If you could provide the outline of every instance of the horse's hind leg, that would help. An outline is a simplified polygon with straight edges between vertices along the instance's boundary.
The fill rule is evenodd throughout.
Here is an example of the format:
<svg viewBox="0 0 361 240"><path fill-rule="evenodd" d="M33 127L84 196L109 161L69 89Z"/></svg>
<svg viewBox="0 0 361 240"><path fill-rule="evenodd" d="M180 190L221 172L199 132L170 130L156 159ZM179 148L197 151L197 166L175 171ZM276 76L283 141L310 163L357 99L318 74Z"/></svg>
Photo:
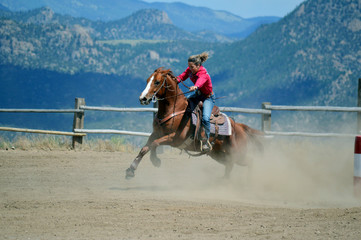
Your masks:
<svg viewBox="0 0 361 240"><path fill-rule="evenodd" d="M230 177L231 172L234 166L234 162L232 158L227 153L223 152L218 152L214 150L209 155L215 160L221 164L225 166L225 170L224 177L225 179L229 179Z"/></svg>
<svg viewBox="0 0 361 240"><path fill-rule="evenodd" d="M233 163L232 159L229 159L229 160L225 162L225 172L224 177L225 179L229 179L230 178L231 170L232 172L234 165L234 161Z"/></svg>

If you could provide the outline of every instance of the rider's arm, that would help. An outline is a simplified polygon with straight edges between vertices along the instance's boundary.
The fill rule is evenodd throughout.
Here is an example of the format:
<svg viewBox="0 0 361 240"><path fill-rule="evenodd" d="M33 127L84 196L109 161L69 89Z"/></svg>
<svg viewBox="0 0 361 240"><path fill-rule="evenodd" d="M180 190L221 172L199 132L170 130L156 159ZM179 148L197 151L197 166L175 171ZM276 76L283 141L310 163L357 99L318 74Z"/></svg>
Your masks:
<svg viewBox="0 0 361 240"><path fill-rule="evenodd" d="M177 79L178 83L182 81L184 81L189 77L189 73L190 71L189 66L184 72L177 77Z"/></svg>

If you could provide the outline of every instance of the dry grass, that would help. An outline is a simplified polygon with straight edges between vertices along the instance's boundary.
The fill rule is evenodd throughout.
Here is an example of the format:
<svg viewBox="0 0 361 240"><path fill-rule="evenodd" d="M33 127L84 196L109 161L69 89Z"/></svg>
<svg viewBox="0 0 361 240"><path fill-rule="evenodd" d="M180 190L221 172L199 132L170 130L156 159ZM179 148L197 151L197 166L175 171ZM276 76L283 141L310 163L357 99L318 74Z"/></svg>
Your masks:
<svg viewBox="0 0 361 240"><path fill-rule="evenodd" d="M46 135L34 134L29 135L20 135L15 137L10 140L6 137L0 136L0 150L43 150L47 151L56 150L72 150L72 141L71 137L59 136ZM80 150L90 151L109 152L133 152L135 147L131 145L126 143L123 138L119 137L113 137L109 139L100 139L96 138L90 139L85 139L85 140Z"/></svg>

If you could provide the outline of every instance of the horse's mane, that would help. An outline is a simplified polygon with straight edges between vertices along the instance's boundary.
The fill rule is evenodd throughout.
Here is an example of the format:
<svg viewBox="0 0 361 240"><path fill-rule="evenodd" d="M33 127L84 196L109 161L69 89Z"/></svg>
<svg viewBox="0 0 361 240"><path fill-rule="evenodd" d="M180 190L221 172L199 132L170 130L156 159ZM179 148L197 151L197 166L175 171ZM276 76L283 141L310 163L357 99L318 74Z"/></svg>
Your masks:
<svg viewBox="0 0 361 240"><path fill-rule="evenodd" d="M155 72L159 72L160 73L169 75L172 79L175 79L176 77L173 72L169 69L164 69L164 67L159 67L159 68L155 70Z"/></svg>

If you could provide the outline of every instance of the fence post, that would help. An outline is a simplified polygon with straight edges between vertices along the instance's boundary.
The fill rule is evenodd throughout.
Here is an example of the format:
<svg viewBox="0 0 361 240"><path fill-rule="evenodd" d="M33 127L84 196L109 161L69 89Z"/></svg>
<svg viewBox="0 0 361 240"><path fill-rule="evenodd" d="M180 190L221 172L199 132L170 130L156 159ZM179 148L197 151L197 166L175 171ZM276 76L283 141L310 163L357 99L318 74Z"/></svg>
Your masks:
<svg viewBox="0 0 361 240"><path fill-rule="evenodd" d="M74 113L73 127L73 131L74 133L74 129L83 129L84 127L84 112L76 112L77 113ZM72 143L73 149L74 149L79 146L83 143L83 136L73 136ZM85 99L83 98L75 98L75 109L80 109L80 105L81 106L85 105Z"/></svg>
<svg viewBox="0 0 361 240"><path fill-rule="evenodd" d="M357 103L357 107L361 107L361 78L359 78L358 81ZM357 134L360 134L361 128L361 112L357 112Z"/></svg>
<svg viewBox="0 0 361 240"><path fill-rule="evenodd" d="M261 116L262 118L261 122L262 126L262 130L263 132L267 131L271 131L271 113L267 114L263 113ZM266 105L271 105L271 103L269 102L263 102L261 107L263 108L261 109L266 109Z"/></svg>
<svg viewBox="0 0 361 240"><path fill-rule="evenodd" d="M354 188L354 196L358 198L361 198L361 136L356 136L355 138L354 157L354 184L353 182Z"/></svg>

